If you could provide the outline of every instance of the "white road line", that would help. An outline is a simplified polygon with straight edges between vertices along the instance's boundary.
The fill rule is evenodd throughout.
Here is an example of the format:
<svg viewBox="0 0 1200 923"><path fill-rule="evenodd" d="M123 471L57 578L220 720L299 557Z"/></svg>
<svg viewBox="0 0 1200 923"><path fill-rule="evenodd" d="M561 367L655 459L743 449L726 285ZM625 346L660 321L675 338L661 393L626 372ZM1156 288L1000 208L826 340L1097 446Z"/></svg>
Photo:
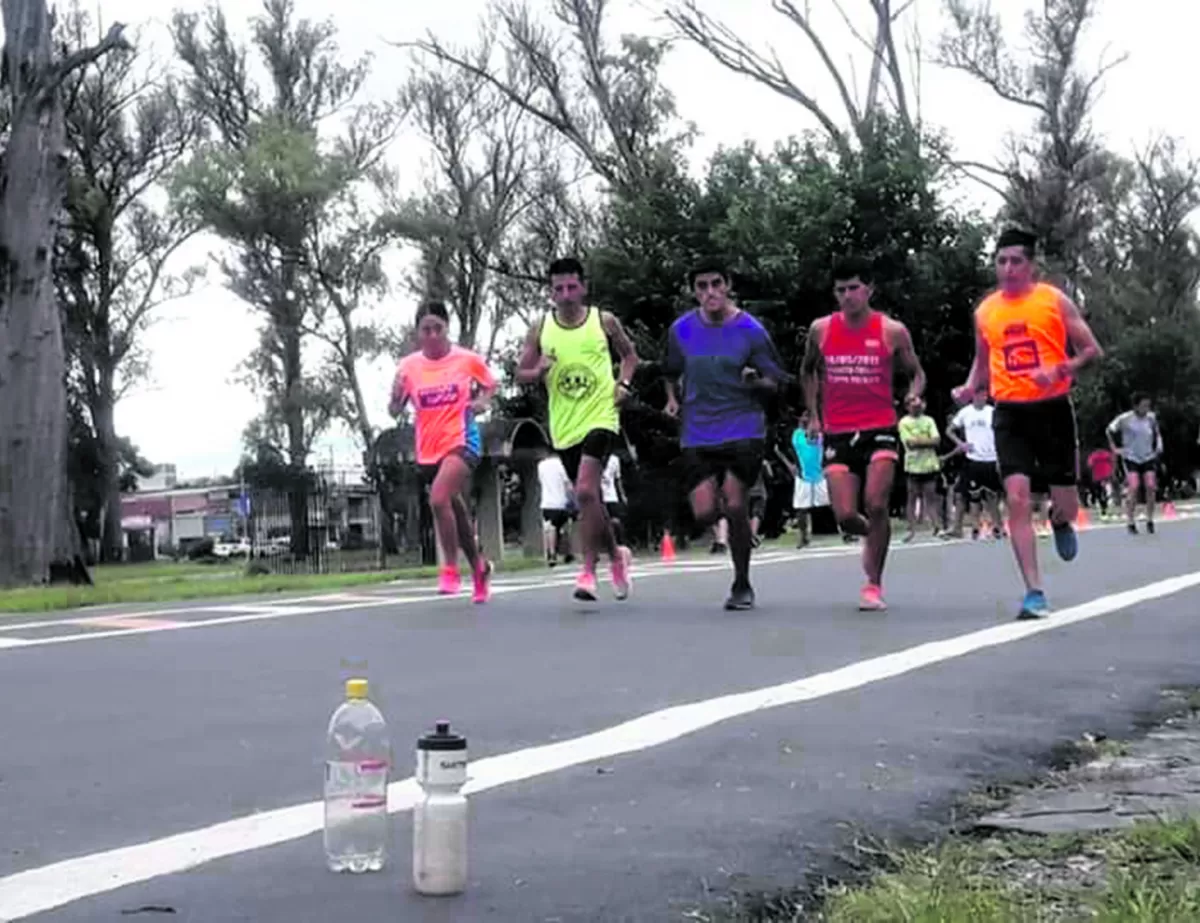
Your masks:
<svg viewBox="0 0 1200 923"><path fill-rule="evenodd" d="M1063 610L1038 622L1014 622L916 646L789 682L671 707L638 717L615 726L568 740L485 758L473 764L466 792L477 793L580 765L645 750L739 717L768 709L811 701L875 683L942 662L1096 618L1200 586L1200 571L1155 582ZM251 815L160 839L54 863L0 879L0 920L14 921L85 898L188 869L218 859L302 838L320 830L324 818L321 801ZM418 794L416 782L411 777L388 785L388 807L391 812L410 810Z"/></svg>
<svg viewBox="0 0 1200 923"><path fill-rule="evenodd" d="M145 610L133 610L118 614L136 617L152 617L225 611L250 614L308 603L321 603L321 610L325 612L325 602L357 601L374 604L379 600L399 603L414 595L422 597L418 601L425 601L434 590L428 586L413 586L408 580L378 584L379 589L391 588L398 595L329 593L310 596L275 598L265 596L240 603L231 603L218 599L208 604ZM728 559L723 556L716 561L701 559L692 560L684 559L671 563L647 559L635 562L634 576L654 576L717 571L731 568ZM561 576L573 571L546 572L543 577L502 577L493 583L493 592L550 588L572 585L575 576ZM68 618L45 618L15 623L0 620L0 633L44 629L49 626L83 624L95 618L98 610L115 608L120 604L107 604L103 606L80 607L80 616ZM755 557L754 562L763 564L860 554L859 546L833 547L798 552L793 550L767 551ZM928 541L893 549L905 551L944 546L943 542Z"/></svg>
<svg viewBox="0 0 1200 923"><path fill-rule="evenodd" d="M464 599L463 595L447 598L426 587L423 595L357 595L334 593L302 597L286 597L275 602L215 603L210 605L128 613L132 619L210 612L240 613L223 617L111 631L95 630L78 634L12 640L21 642L14 644L0 643L0 650L41 646L181 630L263 621L365 608L375 608ZM643 579L732 570L730 562L723 556L717 560L635 563L634 578ZM767 551L755 557L753 563L760 566L861 555L861 545L850 545L815 549ZM568 587L574 584L574 577L565 574L536 581L498 582L493 585L493 595ZM22 629L44 629L58 625L94 626L96 615L85 615L77 618L34 621L13 625L0 623L0 632ZM891 552L908 552L925 549L980 544L966 539L949 541L933 539L892 546ZM1124 527L1122 523L1107 523L1088 530ZM1180 514L1174 522L1190 519L1190 514Z"/></svg>
<svg viewBox="0 0 1200 923"><path fill-rule="evenodd" d="M25 639L9 638L4 638L0 637L0 649L19 647L26 645L28 643Z"/></svg>
<svg viewBox="0 0 1200 923"><path fill-rule="evenodd" d="M200 612L229 612L238 614L219 617L173 622L168 626L150 623L144 626L107 631L95 630L82 633L12 640L13 644L0 643L0 648L28 648L149 634L165 631L187 630L361 609L407 606L422 603L462 600L464 596L446 597L427 590L426 595L382 596L362 597L356 601L339 603L337 595L281 600L274 604L234 604L158 611L161 615ZM635 579L729 570L729 562L723 561L673 565L651 571L634 570ZM493 595L566 587L574 584L573 576L534 583L499 583L493 586ZM44 628L51 625L76 626L93 626L97 619L92 617L25 623L21 626L6 627ZM765 565L815 558L819 555L793 553L765 557L757 563ZM150 612L129 614L132 621L153 616ZM297 605L304 602L318 602L332 600L332 605ZM929 546L907 546L912 548Z"/></svg>

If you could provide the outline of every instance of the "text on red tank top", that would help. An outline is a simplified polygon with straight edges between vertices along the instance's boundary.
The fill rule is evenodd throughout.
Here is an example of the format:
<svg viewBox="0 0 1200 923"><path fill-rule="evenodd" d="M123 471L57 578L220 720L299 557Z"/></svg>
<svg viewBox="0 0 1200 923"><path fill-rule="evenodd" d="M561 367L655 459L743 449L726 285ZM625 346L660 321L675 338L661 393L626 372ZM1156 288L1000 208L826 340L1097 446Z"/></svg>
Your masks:
<svg viewBox="0 0 1200 923"><path fill-rule="evenodd" d="M826 432L850 432L888 428L896 425L897 417L893 399L892 351L884 335L884 316L875 311L861 328L851 328L840 313L831 314L822 347L824 366L823 397L823 427Z"/></svg>

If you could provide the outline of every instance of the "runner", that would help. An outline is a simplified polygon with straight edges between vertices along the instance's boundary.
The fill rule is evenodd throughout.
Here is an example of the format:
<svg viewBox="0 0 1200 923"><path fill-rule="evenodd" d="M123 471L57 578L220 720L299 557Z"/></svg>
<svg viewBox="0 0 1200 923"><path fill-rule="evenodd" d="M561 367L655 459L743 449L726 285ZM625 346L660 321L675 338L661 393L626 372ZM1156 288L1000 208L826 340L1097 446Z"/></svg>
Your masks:
<svg viewBox="0 0 1200 923"><path fill-rule="evenodd" d="M979 385L970 405L961 408L954 417L948 431L958 451L966 455L966 461L956 485L959 498L953 535L962 537L965 514L969 511L975 518L971 537L978 539L981 534L983 516L985 512L991 525L992 538L999 539L1002 535L1002 522L999 505L999 498L1001 487L997 463L994 432L994 409L988 402L988 390L986 385Z"/></svg>
<svg viewBox="0 0 1200 923"><path fill-rule="evenodd" d="M761 464L757 478L747 492L748 515L750 520L752 548L757 548L761 546L761 530L766 511L769 498L769 485L773 480L773 471L768 461L764 459Z"/></svg>
<svg viewBox="0 0 1200 923"><path fill-rule="evenodd" d="M1153 534L1155 530L1154 516L1157 487L1156 469L1163 450L1163 442L1156 416L1151 409L1151 401L1145 394L1133 394L1132 409L1117 416L1107 427L1106 432L1111 450L1122 459L1125 475L1125 502L1128 532L1137 535L1136 514L1139 490L1144 491L1147 532Z"/></svg>
<svg viewBox="0 0 1200 923"><path fill-rule="evenodd" d="M1102 518L1107 518L1110 495L1114 495L1114 478L1116 463L1116 452L1107 448L1097 448L1088 457L1086 462L1090 477L1090 492L1092 501L1098 504Z"/></svg>
<svg viewBox="0 0 1200 923"><path fill-rule="evenodd" d="M574 258L554 260L547 273L555 308L529 329L516 375L518 382L531 383L545 379L551 440L573 484L580 515L581 538L584 560L574 593L576 600L596 600L596 567L600 552L610 556L612 588L617 599L626 599L630 591L631 550L617 545L601 494L601 474L619 436L619 405L630 392L639 361L633 344L614 315L585 304L587 290L583 266ZM613 350L620 362L620 380L613 378Z"/></svg>
<svg viewBox="0 0 1200 923"><path fill-rule="evenodd" d="M906 515L908 530L903 540L907 544L915 539L917 527L922 519L928 518L934 537L938 535L945 523L944 507L938 491L942 465L938 451L942 439L936 421L925 413L925 404L921 397L910 394L906 399L906 414L898 422L898 431L904 450L903 466L906 477Z"/></svg>
<svg viewBox="0 0 1200 923"><path fill-rule="evenodd" d="M771 339L760 322L737 306L730 298L729 277L723 266L711 262L698 265L690 274L690 282L699 307L678 318L669 330L664 370L667 390L667 414L680 417L685 483L696 522L703 528L724 515L728 524L728 539L734 571L733 585L724 605L727 610L748 610L756 604L749 576L752 541L748 492L759 476L765 454L766 416L761 396L776 390L787 377L781 368Z"/></svg>
<svg viewBox="0 0 1200 923"><path fill-rule="evenodd" d="M623 524L627 509L620 457L615 451L609 457L603 472L601 482L601 493L603 502L611 523L615 540L619 546L625 546Z"/></svg>
<svg viewBox="0 0 1200 923"><path fill-rule="evenodd" d="M922 396L926 379L906 326L871 307L872 273L866 261L844 260L833 271L834 293L841 310L816 320L810 328L802 369L809 422L809 440L824 437L825 469L833 511L845 535L866 536L862 561L867 581L860 594L859 610L880 611L887 609L882 593L882 578L890 541L889 503L900 447L893 393L893 365L898 361L910 377L908 396ZM862 488L866 516L858 507Z"/></svg>
<svg viewBox="0 0 1200 923"><path fill-rule="evenodd" d="M820 438L810 442L807 432L810 416L806 409L799 416L796 429L792 432L791 443L797 462L793 465L780 451L779 456L788 464L794 478L793 509L798 531L797 548L803 548L810 544L812 511L829 506L828 487L822 467L822 443Z"/></svg>
<svg viewBox="0 0 1200 923"><path fill-rule="evenodd" d="M479 551L466 499L472 472L481 457L482 438L475 416L486 410L496 389L496 381L480 355L451 343L448 336L449 316L445 305L432 300L421 305L417 313L417 338L419 349L401 360L394 381L389 409L391 416L398 417L406 402L411 402L415 411L416 453L423 481L427 485L443 559L438 584L439 594L456 594L462 588L457 561L460 548L470 564L473 578L473 602L484 603L489 599L492 566Z"/></svg>
<svg viewBox="0 0 1200 923"><path fill-rule="evenodd" d="M995 403L994 431L999 468L1006 495L1012 547L1027 588L1017 618L1038 618L1050 613L1038 564L1033 518L1032 490L1048 487L1051 499L1051 521L1057 553L1064 560L1074 560L1079 548L1073 525L1079 510L1078 478L1079 454L1075 415L1070 396L1072 382L1079 369L1103 355L1100 346L1072 300L1054 286L1036 280L1036 237L1017 228L1002 232L994 255L998 286L975 310L976 354L967 382L953 393L959 403L967 403L986 380Z"/></svg>
<svg viewBox="0 0 1200 923"><path fill-rule="evenodd" d="M543 525L543 548L548 568L557 566L559 549L564 547L564 563L570 564L574 557L570 553L571 492L572 488L561 459L556 453L550 452L538 462L537 469Z"/></svg>

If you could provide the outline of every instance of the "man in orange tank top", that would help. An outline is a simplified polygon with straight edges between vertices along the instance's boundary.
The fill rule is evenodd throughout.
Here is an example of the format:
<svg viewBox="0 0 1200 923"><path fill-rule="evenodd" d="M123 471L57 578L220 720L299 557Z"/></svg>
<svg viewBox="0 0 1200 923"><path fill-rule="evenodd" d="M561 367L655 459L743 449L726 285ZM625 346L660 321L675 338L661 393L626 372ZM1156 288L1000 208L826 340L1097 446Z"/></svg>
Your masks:
<svg viewBox="0 0 1200 923"><path fill-rule="evenodd" d="M824 467L831 505L843 534L866 536L862 560L867 582L860 592L859 610L880 611L887 609L882 594L882 576L890 542L889 506L900 444L893 388L893 365L898 362L910 377L909 398L922 396L926 380L906 325L871 308L872 276L870 266L862 260L843 260L833 271L834 292L840 311L815 320L810 328L801 372L808 414L808 438L824 437ZM866 516L859 510L860 487L862 495Z"/></svg>
<svg viewBox="0 0 1200 923"><path fill-rule="evenodd" d="M1078 515L1079 448L1074 409L1070 397L1072 382L1079 369L1103 355L1100 347L1075 303L1057 287L1036 280L1036 236L1012 227L1000 234L995 255L998 289L984 299L975 311L976 355L966 384L954 390L955 400L964 405L979 385L987 381L995 406L993 422L997 460L1009 510L1011 543L1027 589L1017 618L1030 619L1046 616L1050 610L1042 587L1033 522L1032 493L1048 486L1052 508L1051 518L1057 554L1064 560L1073 560L1079 547L1072 523Z"/></svg>

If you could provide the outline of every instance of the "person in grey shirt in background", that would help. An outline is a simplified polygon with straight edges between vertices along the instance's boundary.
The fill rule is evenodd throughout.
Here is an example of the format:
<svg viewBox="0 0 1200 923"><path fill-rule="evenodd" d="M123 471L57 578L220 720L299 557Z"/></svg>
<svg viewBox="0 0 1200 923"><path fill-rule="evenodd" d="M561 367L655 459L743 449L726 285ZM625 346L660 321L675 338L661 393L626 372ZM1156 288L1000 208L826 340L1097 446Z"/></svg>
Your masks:
<svg viewBox="0 0 1200 923"><path fill-rule="evenodd" d="M1137 534L1136 511L1139 488L1144 488L1147 532L1155 532L1154 515L1157 485L1157 466L1163 451L1163 443L1156 416L1151 409L1151 400L1143 393L1134 393L1131 410L1119 414L1108 426L1106 431L1111 450L1124 461L1125 476L1127 528L1131 534Z"/></svg>

